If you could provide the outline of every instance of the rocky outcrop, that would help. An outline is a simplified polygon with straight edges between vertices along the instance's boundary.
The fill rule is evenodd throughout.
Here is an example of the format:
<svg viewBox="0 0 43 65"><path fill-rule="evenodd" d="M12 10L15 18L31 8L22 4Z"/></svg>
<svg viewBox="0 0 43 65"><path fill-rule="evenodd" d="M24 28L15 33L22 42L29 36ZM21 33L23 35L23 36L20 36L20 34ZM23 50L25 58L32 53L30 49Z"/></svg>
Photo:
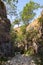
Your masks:
<svg viewBox="0 0 43 65"><path fill-rule="evenodd" d="M26 56L19 54L18 54L10 60L9 60L4 64L7 65L36 65L34 60L32 60L32 57Z"/></svg>
<svg viewBox="0 0 43 65"><path fill-rule="evenodd" d="M0 0L0 57L5 56L11 56L12 52L12 46L10 38L10 31L11 25L10 21L7 17L6 8L3 2Z"/></svg>

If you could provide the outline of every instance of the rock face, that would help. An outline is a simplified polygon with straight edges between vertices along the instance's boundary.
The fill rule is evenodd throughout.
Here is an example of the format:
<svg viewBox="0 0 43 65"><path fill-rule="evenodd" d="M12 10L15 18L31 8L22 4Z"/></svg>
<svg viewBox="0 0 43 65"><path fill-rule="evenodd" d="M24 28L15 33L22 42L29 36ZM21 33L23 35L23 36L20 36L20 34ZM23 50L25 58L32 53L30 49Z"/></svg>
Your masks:
<svg viewBox="0 0 43 65"><path fill-rule="evenodd" d="M3 2L0 0L0 57L3 56L10 56L12 52L11 53L12 49L12 45L10 41L10 29L11 25L10 21L7 17L6 10L6 8Z"/></svg>
<svg viewBox="0 0 43 65"><path fill-rule="evenodd" d="M36 65L35 62L32 57L26 56L20 54L18 55L17 55L10 60L9 60L3 65Z"/></svg>

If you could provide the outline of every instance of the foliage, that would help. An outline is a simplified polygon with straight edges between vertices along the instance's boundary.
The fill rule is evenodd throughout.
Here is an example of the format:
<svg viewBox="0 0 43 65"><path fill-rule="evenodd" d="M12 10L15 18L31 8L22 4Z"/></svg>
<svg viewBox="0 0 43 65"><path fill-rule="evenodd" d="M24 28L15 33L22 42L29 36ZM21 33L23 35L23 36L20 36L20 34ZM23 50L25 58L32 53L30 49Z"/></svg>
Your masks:
<svg viewBox="0 0 43 65"><path fill-rule="evenodd" d="M27 51L24 52L25 55L29 55L30 56L34 54L34 52L31 46Z"/></svg>
<svg viewBox="0 0 43 65"><path fill-rule="evenodd" d="M41 17L39 19L40 27L41 31L40 29L41 33L41 36L39 40L40 45L38 51L39 58L41 59L41 64L39 65L43 65L43 10L41 13ZM41 42L40 40L41 38Z"/></svg>
<svg viewBox="0 0 43 65"><path fill-rule="evenodd" d="M39 22L42 23L43 22L43 18L39 18Z"/></svg>
<svg viewBox="0 0 43 65"><path fill-rule="evenodd" d="M15 19L15 20L12 24L10 35L11 35L11 38L12 44L13 42L16 47L16 43L21 43L22 44L23 43L24 47L26 43L27 47L30 41L31 43L33 38L34 38L38 39L39 42L43 44L43 41L40 42L38 37L38 32L39 34L38 30L31 29L31 30L27 32L26 29L27 25L29 22L30 21L33 19L36 13L33 11L35 10L41 7L40 6L40 5L32 1L28 2L30 3L27 3L22 12L21 15L24 25L23 24L20 28L19 35L18 32L13 29L14 25L18 24L17 25L19 26L21 20L19 19ZM17 0L6 0L8 1L4 0L2 1L6 1L9 7L9 4L11 6L11 10L8 12L12 14L13 13L14 15L15 7L16 7L15 4L16 6L15 2L17 2ZM24 54L28 55L32 55L34 51L33 52L33 48L30 47L30 48L24 51ZM41 59L41 65L43 64L43 58L42 60L43 56L43 48L42 46L39 50L39 55ZM40 19L39 17L39 22L42 24L43 24L43 17L42 15ZM1 58L1 61L4 60L6 61L8 59L4 58ZM42 30L43 29L43 25L40 26L42 26ZM13 3L14 2L14 5ZM13 12L12 13L12 11L13 11ZM25 24L26 24L26 25L25 26ZM42 33L43 33L43 32L42 31ZM21 33L21 34L20 35L20 33ZM36 41L37 41L37 40L36 39ZM40 43L40 45L41 45L41 44ZM18 50L18 49L17 48L17 50Z"/></svg>
<svg viewBox="0 0 43 65"><path fill-rule="evenodd" d="M43 22L43 10L41 13L41 18L40 16L39 21L42 26Z"/></svg>
<svg viewBox="0 0 43 65"><path fill-rule="evenodd" d="M22 32L22 34L25 34L26 32L26 25L22 25L20 28Z"/></svg>
<svg viewBox="0 0 43 65"><path fill-rule="evenodd" d="M21 43L22 42L24 38L22 34L19 35L18 34L16 40L18 44L18 42Z"/></svg>
<svg viewBox="0 0 43 65"><path fill-rule="evenodd" d="M13 25L18 25L19 28L20 20L21 19L15 19L15 22L14 20Z"/></svg>
<svg viewBox="0 0 43 65"><path fill-rule="evenodd" d="M16 37L17 37L17 33L13 28L13 31L12 29L10 33L11 37L11 40L14 45L15 45Z"/></svg>
<svg viewBox="0 0 43 65"><path fill-rule="evenodd" d="M7 14L11 16L12 15L16 15L16 10L17 6L16 5L18 2L18 0L1 0L6 3Z"/></svg>
<svg viewBox="0 0 43 65"><path fill-rule="evenodd" d="M27 3L25 7L24 7L22 12L21 13L21 17L24 23L26 24L30 23L28 22L31 21L34 17L36 13L34 11L39 8L40 8L40 4L36 3L32 1L28 2L30 3Z"/></svg>

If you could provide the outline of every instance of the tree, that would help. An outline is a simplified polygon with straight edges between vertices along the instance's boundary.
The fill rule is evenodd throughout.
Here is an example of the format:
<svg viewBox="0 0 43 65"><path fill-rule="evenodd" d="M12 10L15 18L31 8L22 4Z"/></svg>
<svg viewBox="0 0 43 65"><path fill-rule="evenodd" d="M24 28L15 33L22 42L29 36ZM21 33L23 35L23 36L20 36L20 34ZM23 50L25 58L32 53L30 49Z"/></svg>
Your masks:
<svg viewBox="0 0 43 65"><path fill-rule="evenodd" d="M42 6L39 6L41 5L32 1L28 2L30 3L27 3L25 7L24 7L22 12L21 13L21 17L23 21L23 23L28 24L30 20L31 21L33 19L36 14L34 11Z"/></svg>
<svg viewBox="0 0 43 65"><path fill-rule="evenodd" d="M18 1L19 0L1 0L6 3L7 7L6 5L7 9L6 7L7 10L7 14L11 16L12 15L16 15L16 10L17 6L16 5Z"/></svg>
<svg viewBox="0 0 43 65"><path fill-rule="evenodd" d="M13 25L18 25L19 28L20 20L21 19L15 19L15 22L14 20Z"/></svg>

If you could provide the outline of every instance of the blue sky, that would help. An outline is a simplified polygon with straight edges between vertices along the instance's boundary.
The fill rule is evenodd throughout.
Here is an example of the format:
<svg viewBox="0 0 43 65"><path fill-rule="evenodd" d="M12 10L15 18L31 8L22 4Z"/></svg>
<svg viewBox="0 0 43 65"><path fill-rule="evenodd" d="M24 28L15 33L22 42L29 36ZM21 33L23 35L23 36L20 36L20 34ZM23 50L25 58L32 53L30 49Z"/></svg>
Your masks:
<svg viewBox="0 0 43 65"><path fill-rule="evenodd" d="M17 9L17 11L18 13L23 10L23 8L26 4L27 3L31 0L18 0ZM40 15L41 11L41 9L37 10L36 9L36 14L35 18L36 18ZM43 0L32 0L35 2L40 3L38 4L43 5ZM13 21L14 17L12 17L12 19ZM11 21L11 18L9 17L7 18L10 18Z"/></svg>

